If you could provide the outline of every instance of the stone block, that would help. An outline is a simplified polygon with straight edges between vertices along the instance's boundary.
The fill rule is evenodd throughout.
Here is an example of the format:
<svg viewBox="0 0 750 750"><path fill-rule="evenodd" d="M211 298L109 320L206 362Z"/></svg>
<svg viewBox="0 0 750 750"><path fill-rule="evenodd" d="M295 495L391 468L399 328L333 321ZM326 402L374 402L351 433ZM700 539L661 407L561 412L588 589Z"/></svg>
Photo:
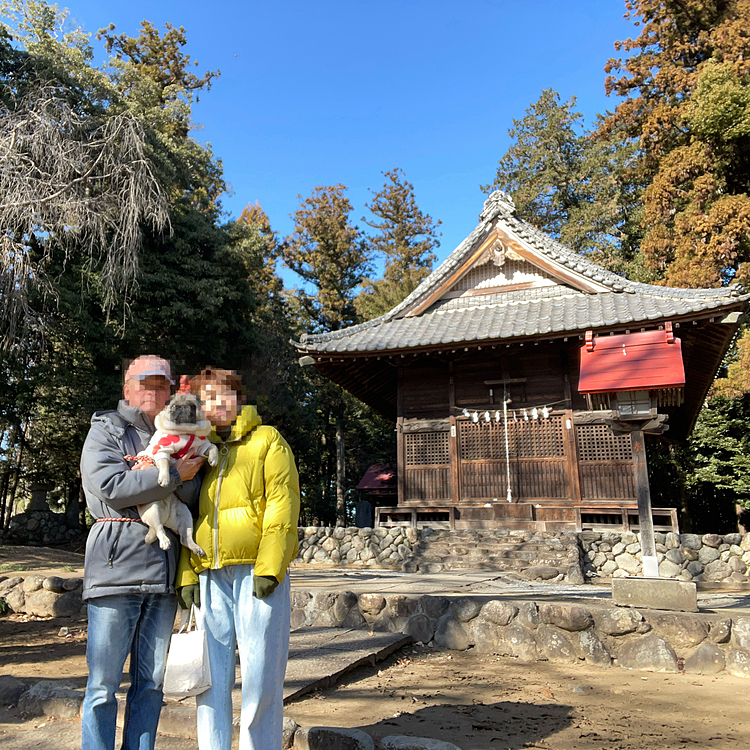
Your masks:
<svg viewBox="0 0 750 750"><path fill-rule="evenodd" d="M439 621L435 630L434 639L437 645L450 650L466 650L470 645L469 637L460 622L455 618L447 614Z"/></svg>
<svg viewBox="0 0 750 750"><path fill-rule="evenodd" d="M537 566L530 566L521 571L520 571L522 575L530 580L549 580L557 577L561 571L554 567L546 565L539 565Z"/></svg>
<svg viewBox="0 0 750 750"><path fill-rule="evenodd" d="M37 575L29 575L23 580L22 588L25 593L29 593L34 592L42 588L43 583L45 579L43 576Z"/></svg>
<svg viewBox="0 0 750 750"><path fill-rule="evenodd" d="M706 565L720 558L720 552L716 548L709 546L703 546L698 552L698 560L705 565Z"/></svg>
<svg viewBox="0 0 750 750"><path fill-rule="evenodd" d="M649 634L642 638L636 639L622 645L617 654L617 659L620 666L628 669L663 672L678 672L678 666L676 654L670 645L663 639L655 634Z"/></svg>
<svg viewBox="0 0 750 750"><path fill-rule="evenodd" d="M705 565L703 574L706 580L711 581L718 582L730 577L732 574L732 569L727 562L720 560L715 560Z"/></svg>
<svg viewBox="0 0 750 750"><path fill-rule="evenodd" d="M627 552L623 552L615 557L615 561L620 569L631 575L635 575L641 571L641 563L631 554Z"/></svg>
<svg viewBox="0 0 750 750"><path fill-rule="evenodd" d="M744 651L730 650L726 657L726 668L729 673L737 677L750 678L750 654Z"/></svg>
<svg viewBox="0 0 750 750"><path fill-rule="evenodd" d="M21 577L13 576L0 581L0 596L2 596L2 592L9 590L20 584L25 580Z"/></svg>
<svg viewBox="0 0 750 750"><path fill-rule="evenodd" d="M612 601L618 606L624 606L651 609L694 612L698 611L697 604L697 592L695 583L671 579L641 578L620 578L612 580Z"/></svg>
<svg viewBox="0 0 750 750"><path fill-rule="evenodd" d="M84 695L83 691L77 690L72 686L49 681L43 681L34 685L20 696L18 703L19 712L27 716L52 716L60 718L74 718L79 714Z"/></svg>
<svg viewBox="0 0 750 750"><path fill-rule="evenodd" d="M452 610L456 618L462 623L468 622L478 616L482 606L481 602L467 597L463 597L456 600L452 604Z"/></svg>
<svg viewBox="0 0 750 750"><path fill-rule="evenodd" d="M573 645L566 635L555 629L545 625L541 625L536 632L536 636L537 648L540 655L552 661L557 661L572 662L577 660L577 652Z"/></svg>
<svg viewBox="0 0 750 750"><path fill-rule="evenodd" d="M610 654L596 633L591 630L578 632L579 645L580 651L583 655L587 663L606 668L611 666L612 658Z"/></svg>
<svg viewBox="0 0 750 750"><path fill-rule="evenodd" d="M391 735L383 738L380 742L380 750L461 750L460 748L449 742L428 738Z"/></svg>
<svg viewBox="0 0 750 750"><path fill-rule="evenodd" d="M474 644L475 652L480 653L500 654L504 652L505 628L487 620L480 615L467 624L470 641Z"/></svg>
<svg viewBox="0 0 750 750"><path fill-rule="evenodd" d="M2 597L10 608L15 613L22 613L25 609L25 598L26 596L21 586L18 586L9 590L2 594Z"/></svg>
<svg viewBox="0 0 750 750"><path fill-rule="evenodd" d="M361 730L344 728L314 726L316 727L298 727L294 735L293 750L375 750L375 744L372 738Z"/></svg>
<svg viewBox="0 0 750 750"><path fill-rule="evenodd" d="M55 617L76 615L81 609L81 597L79 592L72 591L60 594L44 589L40 589L26 595L25 610L27 614L39 616L50 616Z"/></svg>
<svg viewBox="0 0 750 750"><path fill-rule="evenodd" d="M552 603L542 603L539 608L540 616L543 623L553 625L567 631L574 632L586 630L594 624L594 620L589 610L577 605L572 605Z"/></svg>
<svg viewBox="0 0 750 750"><path fill-rule="evenodd" d="M725 643L729 641L731 635L732 621L728 619L715 620L710 623L709 636L709 640L715 643Z"/></svg>
<svg viewBox="0 0 750 750"><path fill-rule="evenodd" d="M704 616L685 614L665 614L649 614L648 620L657 634L663 637L675 648L682 649L695 647L708 638L710 624Z"/></svg>
<svg viewBox="0 0 750 750"><path fill-rule="evenodd" d="M481 616L493 623L500 626L505 626L509 624L518 613L518 608L514 605L496 600L489 601L482 607Z"/></svg>
<svg viewBox="0 0 750 750"><path fill-rule="evenodd" d="M447 597L437 596L423 595L419 600L421 611L429 618L434 620L438 619L445 613L449 606L450 602Z"/></svg>
<svg viewBox="0 0 750 750"><path fill-rule="evenodd" d="M425 614L418 614L410 617L404 628L404 633L411 635L415 642L421 642L425 644L429 643L432 639L434 634L434 626L431 620Z"/></svg>
<svg viewBox="0 0 750 750"><path fill-rule="evenodd" d="M723 542L723 537L717 534L705 534L702 538L703 545L711 547L718 548Z"/></svg>
<svg viewBox="0 0 750 750"><path fill-rule="evenodd" d="M62 587L64 591L73 591L78 589L82 587L83 583L83 578L68 578L63 581Z"/></svg>
<svg viewBox="0 0 750 750"><path fill-rule="evenodd" d="M284 716L283 720L282 739L282 750L290 750L293 746L294 738L298 725L294 720L289 717Z"/></svg>
<svg viewBox="0 0 750 750"><path fill-rule="evenodd" d="M733 620L731 636L732 643L735 648L750 651L750 617L739 617Z"/></svg>
<svg viewBox="0 0 750 750"><path fill-rule="evenodd" d="M507 655L515 657L524 662L532 662L538 659L539 656L536 641L533 632L522 626L518 620L503 630L503 642L505 646L504 651Z"/></svg>
<svg viewBox="0 0 750 750"><path fill-rule="evenodd" d="M684 668L687 673L700 674L714 674L723 671L725 667L725 659L723 651L713 643L704 643L696 649L694 653L685 660Z"/></svg>
<svg viewBox="0 0 750 750"><path fill-rule="evenodd" d="M10 675L0 675L0 705L7 706L15 706L23 693L28 689L28 684L24 681Z"/></svg>
<svg viewBox="0 0 750 750"><path fill-rule="evenodd" d="M533 601L522 603L519 608L518 622L525 627L531 630L535 630L538 626L540 622L540 618L538 605Z"/></svg>
<svg viewBox="0 0 750 750"><path fill-rule="evenodd" d="M681 565L673 563L668 559L664 559L658 567L660 577L665 578L675 578L681 573ZM671 552L676 550L670 550Z"/></svg>
<svg viewBox="0 0 750 750"><path fill-rule="evenodd" d="M582 569L580 565L576 563L569 565L565 574L565 582L573 585L583 585L585 582ZM604 565L606 565L606 557L605 559Z"/></svg>

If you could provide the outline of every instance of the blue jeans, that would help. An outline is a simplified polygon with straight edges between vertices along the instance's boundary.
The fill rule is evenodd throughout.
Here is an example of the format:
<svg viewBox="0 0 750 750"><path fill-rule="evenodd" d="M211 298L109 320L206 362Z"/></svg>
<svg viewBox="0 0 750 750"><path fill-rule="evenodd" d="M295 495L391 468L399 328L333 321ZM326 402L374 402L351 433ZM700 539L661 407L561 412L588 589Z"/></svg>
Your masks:
<svg viewBox="0 0 750 750"><path fill-rule="evenodd" d="M199 576L204 626L206 630L213 687L197 697L197 731L200 750L230 750L232 738L232 691L235 681L235 638L239 651L242 680L239 750L281 750L283 718L283 686L289 647L290 621L290 587L288 574L268 598L261 600L253 597L253 565L241 564L201 572Z"/></svg>
<svg viewBox="0 0 750 750"><path fill-rule="evenodd" d="M117 703L115 692L119 688L126 658L130 654L130 687L127 693L122 746L122 750L153 750L162 703L162 687L167 653L177 607L177 596L163 594L124 594L96 598L88 600L88 636L86 656L89 674L82 710L82 750L115 750Z"/></svg>

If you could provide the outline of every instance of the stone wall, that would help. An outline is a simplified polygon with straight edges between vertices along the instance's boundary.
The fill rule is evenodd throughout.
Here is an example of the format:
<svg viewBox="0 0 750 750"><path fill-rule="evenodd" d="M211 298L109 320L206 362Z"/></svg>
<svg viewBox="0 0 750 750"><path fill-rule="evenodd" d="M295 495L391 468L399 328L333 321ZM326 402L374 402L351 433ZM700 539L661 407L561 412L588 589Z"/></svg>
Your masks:
<svg viewBox="0 0 750 750"><path fill-rule="evenodd" d="M365 628L369 630L407 633L424 644L432 642L439 648L463 650L473 646L477 652L513 657L526 662L545 660L573 663L584 661L595 666L607 668L613 666L642 670L712 674L726 670L733 675L750 678L750 617L637 610L606 605L588 606L573 604L463 597L384 595L373 593L356 595L352 592L303 591L294 589L292 593L292 629L311 627Z"/></svg>
<svg viewBox="0 0 750 750"><path fill-rule="evenodd" d="M742 535L738 533L723 535L712 534L698 535L694 534L654 533L660 577L692 581L750 583L750 534ZM609 578L642 575L641 552L639 536L631 532L585 532L578 534L584 555L584 574L587 579L605 577Z"/></svg>
<svg viewBox="0 0 750 750"><path fill-rule="evenodd" d="M81 599L83 579L79 578L64 578L56 576L28 575L26 576L0 577L0 600L4 600L12 612L41 616L71 616L85 610Z"/></svg>
<svg viewBox="0 0 750 750"><path fill-rule="evenodd" d="M381 528L331 527L301 527L298 531L300 546L299 556L293 561L293 565L313 563L342 567L348 566L384 568L400 568L401 564L410 559L419 541L419 531L410 527Z"/></svg>
<svg viewBox="0 0 750 750"><path fill-rule="evenodd" d="M66 516L64 513L55 513L48 509L36 509L23 512L15 515L11 519L8 531L4 539L5 543L38 546L63 544L80 536L81 530L68 528Z"/></svg>

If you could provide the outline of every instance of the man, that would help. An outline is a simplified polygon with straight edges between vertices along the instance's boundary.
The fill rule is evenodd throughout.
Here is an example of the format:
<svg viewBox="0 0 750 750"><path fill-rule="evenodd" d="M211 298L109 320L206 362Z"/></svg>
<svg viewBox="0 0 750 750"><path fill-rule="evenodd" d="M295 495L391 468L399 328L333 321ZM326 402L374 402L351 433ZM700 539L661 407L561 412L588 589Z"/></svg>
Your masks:
<svg viewBox="0 0 750 750"><path fill-rule="evenodd" d="M82 712L82 750L114 750L117 708L115 693L120 684L125 660L130 653L130 687L126 697L122 750L153 750L162 701L162 685L167 651L177 606L174 583L180 548L178 536L168 531L172 545L168 551L144 542L148 527L140 521L136 505L162 499L173 492L189 506L196 506L201 481L195 477L203 459L190 457L178 459L170 470L170 486L160 487L156 466L134 471L124 457L135 455L146 446L155 429L153 420L170 398L172 382L169 362L152 354L135 358L126 371L123 396L116 410L94 413L82 453L81 464L82 482L90 512L96 521L89 534L86 547L83 599L88 603L88 630L87 661L89 674Z"/></svg>

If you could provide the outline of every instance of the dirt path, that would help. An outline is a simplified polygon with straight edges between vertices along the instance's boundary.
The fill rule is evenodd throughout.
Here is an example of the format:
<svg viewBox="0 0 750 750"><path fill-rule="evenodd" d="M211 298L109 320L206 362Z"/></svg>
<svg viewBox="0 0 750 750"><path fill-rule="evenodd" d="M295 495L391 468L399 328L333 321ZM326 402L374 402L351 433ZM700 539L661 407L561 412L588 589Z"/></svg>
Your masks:
<svg viewBox="0 0 750 750"><path fill-rule="evenodd" d="M750 748L750 722L747 715L747 681L726 675L714 678L689 675L632 672L616 668L605 670L579 665L563 666L546 662L524 665L511 659L477 654L472 651L449 653L410 647L386 661L380 668L360 668L338 686L287 707L286 713L302 725L324 724L362 728L376 739L392 734L423 736L452 742L464 750L515 750L519 748L543 748L547 750L641 750Z"/></svg>

